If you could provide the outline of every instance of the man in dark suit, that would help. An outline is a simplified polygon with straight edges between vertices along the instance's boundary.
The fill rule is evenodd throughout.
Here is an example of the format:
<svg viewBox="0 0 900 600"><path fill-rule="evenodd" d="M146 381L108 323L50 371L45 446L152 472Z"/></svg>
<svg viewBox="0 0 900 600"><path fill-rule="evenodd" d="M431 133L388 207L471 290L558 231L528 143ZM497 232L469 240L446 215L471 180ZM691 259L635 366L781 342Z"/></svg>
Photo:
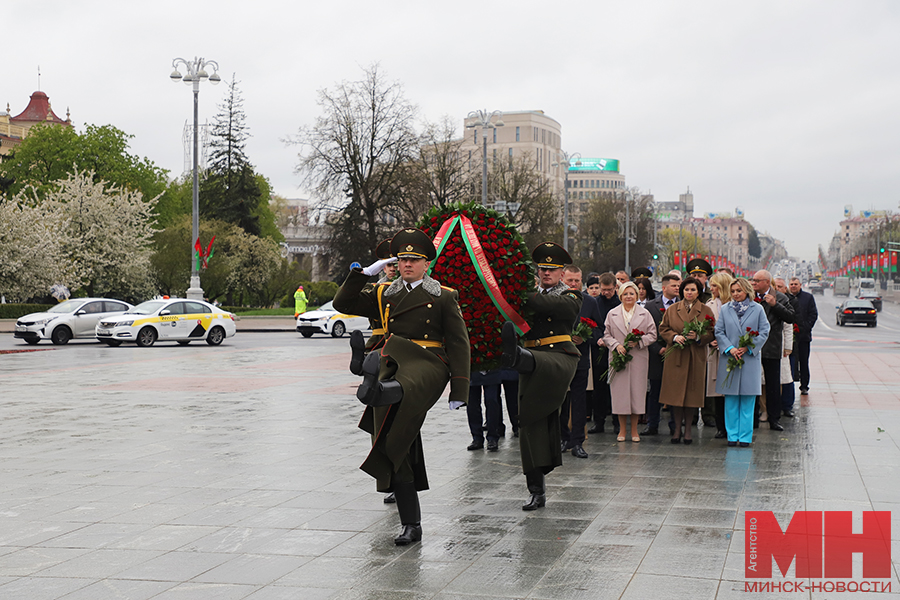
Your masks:
<svg viewBox="0 0 900 600"><path fill-rule="evenodd" d="M661 408L659 401L663 368L662 356L666 349L666 342L661 336L657 336L657 340L649 346L649 362L648 375L649 383L646 412L647 416L647 426L640 435L657 435ZM646 303L645 307L650 313L658 330L664 311L679 300L679 295L680 278L674 275L668 274L662 277L662 293Z"/></svg>
<svg viewBox="0 0 900 600"><path fill-rule="evenodd" d="M790 293L796 300L796 322L798 330L795 336L794 350L792 354L792 366L796 364L794 379L799 378L801 395L808 395L810 375L809 370L809 363L810 349L812 337L811 332L817 321L818 315L815 299L810 293L803 291L799 278L791 277L789 287Z"/></svg>
<svg viewBox="0 0 900 600"><path fill-rule="evenodd" d="M606 418L611 415L611 395L609 385L604 378L596 377L593 398L594 413L592 417L594 423L587 433L600 433L604 431ZM599 319L598 324L601 330L605 327L604 323L609 312L621 303L616 293L617 279L613 273L608 272L600 275L600 295L595 298L599 309ZM595 346L601 350L598 357L594 358L595 372L602 373L606 369L597 367L608 363L607 350L601 340ZM614 430L618 432L618 419L612 419Z"/></svg>
<svg viewBox="0 0 900 600"><path fill-rule="evenodd" d="M772 284L772 276L767 270L759 270L752 279L751 284L756 294L755 300L761 304L764 309L770 325L769 336L760 354L763 371L765 378L766 402L769 426L771 430L784 431L783 427L780 423L781 409L781 384L780 365L783 354L782 335L784 323L794 323L795 313L787 296L776 290Z"/></svg>
<svg viewBox="0 0 900 600"><path fill-rule="evenodd" d="M561 446L563 451L570 449L573 456L580 458L589 458L582 445L585 439L586 413L586 391L591 362L591 348L602 338L603 324L600 320L600 311L596 299L582 290L582 270L576 266L570 264L564 268L563 281L571 290L579 292L583 299L577 324L582 317L594 321L597 325L593 330L591 338L583 339L573 336L573 341L581 354L578 365L560 412ZM571 416L571 431L568 425Z"/></svg>

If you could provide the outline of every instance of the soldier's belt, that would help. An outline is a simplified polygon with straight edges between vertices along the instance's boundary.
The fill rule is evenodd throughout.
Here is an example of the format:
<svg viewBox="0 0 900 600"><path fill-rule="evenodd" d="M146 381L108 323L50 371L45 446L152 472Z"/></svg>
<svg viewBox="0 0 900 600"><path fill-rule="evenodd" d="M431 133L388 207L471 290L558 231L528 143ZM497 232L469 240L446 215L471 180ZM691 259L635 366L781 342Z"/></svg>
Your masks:
<svg viewBox="0 0 900 600"><path fill-rule="evenodd" d="M385 329L381 328L377 328L379 329L374 329L372 330L372 334L373 336L377 335L381 335L381 336L385 335Z"/></svg>
<svg viewBox="0 0 900 600"><path fill-rule="evenodd" d="M552 336L535 340L526 340L523 344L525 348L539 347L545 345L570 341L572 340L572 335L558 335L556 336Z"/></svg>
<svg viewBox="0 0 900 600"><path fill-rule="evenodd" d="M410 341L420 346L425 347L443 347L443 343L431 340L421 340L411 339Z"/></svg>

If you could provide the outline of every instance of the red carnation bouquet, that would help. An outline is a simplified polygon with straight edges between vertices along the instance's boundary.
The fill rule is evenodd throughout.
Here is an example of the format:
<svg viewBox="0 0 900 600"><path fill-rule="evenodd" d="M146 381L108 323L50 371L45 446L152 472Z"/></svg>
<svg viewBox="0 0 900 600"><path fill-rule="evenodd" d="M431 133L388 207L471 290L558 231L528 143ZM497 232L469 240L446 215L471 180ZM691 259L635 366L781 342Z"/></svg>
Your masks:
<svg viewBox="0 0 900 600"><path fill-rule="evenodd" d="M747 326L745 333L739 339L737 348L745 348L752 349L756 347L754 338L758 337L760 333ZM727 375L725 381L726 387L729 383L735 370L741 368L745 362L743 358L736 358L729 353L726 369Z"/></svg>
<svg viewBox="0 0 900 600"><path fill-rule="evenodd" d="M711 328L715 326L715 319L709 315L705 315L702 320L693 319L685 324L681 335L686 338L691 331L695 331L698 339L704 335ZM663 356L664 361L675 348L682 350L693 340L687 340L682 344L674 343L667 348Z"/></svg>
<svg viewBox="0 0 900 600"><path fill-rule="evenodd" d="M584 341L590 340L593 334L594 329L597 327L597 323L589 318L581 317L578 323L577 322L572 335L576 337L579 337Z"/></svg>
<svg viewBox="0 0 900 600"><path fill-rule="evenodd" d="M530 254L521 235L505 216L478 203L458 203L442 207L435 207L424 216L417 226L434 240L438 256L431 264L430 275L443 285L453 288L459 293L459 305L469 333L472 371L484 371L498 369L501 352L500 331L504 321L511 320L522 334L529 329L520 315L530 293L534 288L534 269Z"/></svg>
<svg viewBox="0 0 900 600"><path fill-rule="evenodd" d="M622 346L626 349L626 354L621 354L617 351L612 351L609 367L600 377L607 377L607 383L611 383L615 374L625 369L626 365L634 358L630 353L631 349L630 342L640 342L641 338L646 333L638 329L634 329L625 336Z"/></svg>

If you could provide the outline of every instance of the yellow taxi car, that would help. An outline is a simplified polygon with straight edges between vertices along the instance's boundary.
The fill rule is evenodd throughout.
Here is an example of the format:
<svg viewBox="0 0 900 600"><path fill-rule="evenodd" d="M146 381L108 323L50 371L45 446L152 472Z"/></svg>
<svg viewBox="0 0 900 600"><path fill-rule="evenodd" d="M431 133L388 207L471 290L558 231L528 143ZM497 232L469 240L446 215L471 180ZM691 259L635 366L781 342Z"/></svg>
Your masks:
<svg viewBox="0 0 900 600"><path fill-rule="evenodd" d="M236 332L235 315L220 309L204 301L175 298L164 298L147 301L115 317L101 319L96 326L95 335L98 340L111 346L118 346L124 342L133 342L142 347L152 346L156 341L174 341L184 346L193 341L204 340L210 345L220 345L225 338L234 336Z"/></svg>

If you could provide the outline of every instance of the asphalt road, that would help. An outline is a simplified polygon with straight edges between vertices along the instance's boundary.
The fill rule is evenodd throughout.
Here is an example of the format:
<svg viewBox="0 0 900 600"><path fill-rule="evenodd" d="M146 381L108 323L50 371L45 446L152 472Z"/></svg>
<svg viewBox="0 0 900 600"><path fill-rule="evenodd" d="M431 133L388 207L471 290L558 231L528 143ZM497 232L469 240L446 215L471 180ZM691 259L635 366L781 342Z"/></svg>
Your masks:
<svg viewBox="0 0 900 600"><path fill-rule="evenodd" d="M828 288L821 296L815 295L819 317L818 323L813 331L813 348L818 350L866 352L875 350L882 351L900 350L900 306L885 301L882 311L878 313L878 324L876 328L870 328L861 324L848 324L842 327L836 325L836 318L837 307L847 298L842 296L835 298Z"/></svg>

